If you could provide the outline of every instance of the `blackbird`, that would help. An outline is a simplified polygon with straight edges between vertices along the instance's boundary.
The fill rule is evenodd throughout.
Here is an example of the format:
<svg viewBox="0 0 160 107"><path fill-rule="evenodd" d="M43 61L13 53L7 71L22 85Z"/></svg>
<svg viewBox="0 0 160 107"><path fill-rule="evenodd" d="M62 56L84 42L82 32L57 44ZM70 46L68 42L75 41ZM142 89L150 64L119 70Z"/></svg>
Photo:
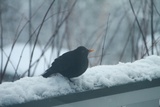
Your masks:
<svg viewBox="0 0 160 107"><path fill-rule="evenodd" d="M65 77L70 78L68 79L75 77L77 77L84 73L88 67L88 58L87 58L89 53L93 51L93 50L88 49L83 46L81 46L76 49L72 51L67 52L60 56L61 57L56 58L52 64L52 66L48 69L46 70L44 74L41 75L46 78L52 75L52 74L59 73Z"/></svg>

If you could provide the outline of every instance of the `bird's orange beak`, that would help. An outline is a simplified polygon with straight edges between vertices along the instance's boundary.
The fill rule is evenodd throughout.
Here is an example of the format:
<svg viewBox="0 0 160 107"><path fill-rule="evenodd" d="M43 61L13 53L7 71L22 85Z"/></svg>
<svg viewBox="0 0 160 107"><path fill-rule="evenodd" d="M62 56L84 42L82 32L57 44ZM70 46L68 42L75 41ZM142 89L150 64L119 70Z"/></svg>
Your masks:
<svg viewBox="0 0 160 107"><path fill-rule="evenodd" d="M93 49L89 49L89 52L93 52L94 50Z"/></svg>

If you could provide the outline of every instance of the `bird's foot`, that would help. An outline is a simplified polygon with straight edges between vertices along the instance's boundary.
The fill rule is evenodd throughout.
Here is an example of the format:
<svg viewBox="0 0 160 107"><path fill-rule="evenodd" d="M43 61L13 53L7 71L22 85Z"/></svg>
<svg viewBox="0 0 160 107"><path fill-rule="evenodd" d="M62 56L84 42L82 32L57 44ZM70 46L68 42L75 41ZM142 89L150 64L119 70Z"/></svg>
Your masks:
<svg viewBox="0 0 160 107"><path fill-rule="evenodd" d="M72 83L73 83L73 79L72 81L69 77L68 80Z"/></svg>

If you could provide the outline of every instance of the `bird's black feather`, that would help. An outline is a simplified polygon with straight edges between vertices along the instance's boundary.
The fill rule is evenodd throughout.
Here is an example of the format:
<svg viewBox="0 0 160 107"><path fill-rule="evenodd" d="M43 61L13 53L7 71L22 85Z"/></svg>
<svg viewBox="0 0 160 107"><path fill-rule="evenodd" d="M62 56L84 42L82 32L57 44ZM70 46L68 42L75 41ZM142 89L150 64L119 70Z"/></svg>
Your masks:
<svg viewBox="0 0 160 107"><path fill-rule="evenodd" d="M70 78L77 77L84 73L86 70L88 66L88 60L87 55L88 57L89 50L84 47L81 46L76 49L72 51L70 51L66 53L65 53L59 57L55 59L53 63L52 62L52 66L48 69L46 71L42 76L44 77L48 77L53 74L58 73L59 73L64 76Z"/></svg>

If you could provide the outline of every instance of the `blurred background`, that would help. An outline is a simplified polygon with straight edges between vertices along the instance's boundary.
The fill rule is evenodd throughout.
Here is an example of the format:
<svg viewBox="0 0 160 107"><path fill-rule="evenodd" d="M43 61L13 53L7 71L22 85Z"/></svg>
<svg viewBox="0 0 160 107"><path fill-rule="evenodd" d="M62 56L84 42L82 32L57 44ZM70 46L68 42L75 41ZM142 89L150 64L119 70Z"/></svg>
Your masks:
<svg viewBox="0 0 160 107"><path fill-rule="evenodd" d="M94 49L95 51L89 55L90 67L100 65L110 65L117 64L120 62L132 62L150 55L159 55L160 51L160 0L120 0L116 1L110 0L44 0L0 0L0 70L0 83L7 81L14 81L21 78L25 76L34 76L42 74L51 64L55 58L67 51L72 50L76 48L81 45L91 49Z"/></svg>

